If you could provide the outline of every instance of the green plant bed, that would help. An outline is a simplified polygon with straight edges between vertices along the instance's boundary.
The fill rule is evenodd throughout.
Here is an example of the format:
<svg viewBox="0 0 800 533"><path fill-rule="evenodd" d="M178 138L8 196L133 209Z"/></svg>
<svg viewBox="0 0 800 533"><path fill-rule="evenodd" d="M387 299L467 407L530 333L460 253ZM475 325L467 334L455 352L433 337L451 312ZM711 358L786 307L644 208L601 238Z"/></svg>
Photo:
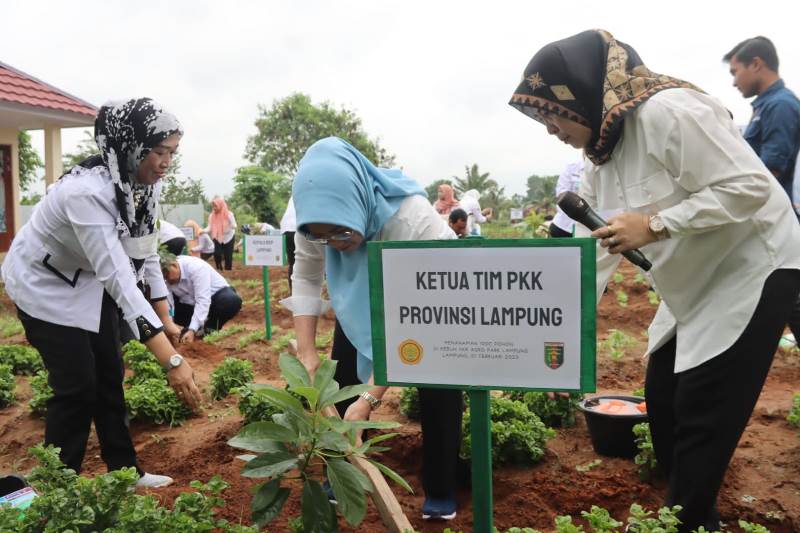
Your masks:
<svg viewBox="0 0 800 533"><path fill-rule="evenodd" d="M167 424L174 426L182 424L192 412L188 406L178 399L177 395L164 378L151 378L131 386L125 390L125 402L131 417L148 420L158 424Z"/></svg>
<svg viewBox="0 0 800 533"><path fill-rule="evenodd" d="M576 423L577 404L583 399L583 395L579 393L569 393L568 397L556 395L552 399L548 397L547 393L542 392L524 391L514 391L507 393L507 397L513 400L520 401L526 405L530 411L538 416L547 426L555 428L562 427L573 427Z"/></svg>
<svg viewBox="0 0 800 533"><path fill-rule="evenodd" d="M53 395L53 391L48 382L48 372L45 370L41 370L30 378L30 385L33 395L29 402L29 406L32 412L37 415L44 416L47 410L47 402Z"/></svg>
<svg viewBox="0 0 800 533"><path fill-rule="evenodd" d="M546 449L546 440L555 436L555 432L546 426L536 414L532 413L524 403L502 397L491 397L491 436L492 460L493 464L528 465L536 463L544 456ZM461 450L462 458L469 459L471 455L470 413L466 410L462 423L462 432L463 438Z"/></svg>
<svg viewBox="0 0 800 533"><path fill-rule="evenodd" d="M38 351L31 347L23 345L0 345L0 364L5 364L10 366L14 375L27 375L31 376L44 369L44 364Z"/></svg>
<svg viewBox="0 0 800 533"><path fill-rule="evenodd" d="M6 407L14 403L16 399L15 391L16 387L16 381L10 365L4 364L0 364L0 408Z"/></svg>
<svg viewBox="0 0 800 533"><path fill-rule="evenodd" d="M252 362L231 357L227 357L211 374L212 399L219 400L228 396L232 390L245 385L253 381L254 376Z"/></svg>
<svg viewBox="0 0 800 533"><path fill-rule="evenodd" d="M65 467L58 457L58 448L38 445L29 451L39 462L27 478L38 495L21 516L18 509L0 506L0 531L27 533L52 532L84 532L103 531L107 533L146 532L150 533L187 532L257 533L257 528L233 524L216 517L217 511L225 505L220 495L229 485L216 476L206 484L194 480L190 485L195 491L182 493L175 498L172 509L161 506L156 496L143 496L135 493L134 488L139 476L134 468L124 468L90 478L79 476L72 470Z"/></svg>
<svg viewBox="0 0 800 533"><path fill-rule="evenodd" d="M203 341L210 344L215 344L223 339L243 331L246 329L244 325L233 325L226 328L211 332L207 334L203 337Z"/></svg>
<svg viewBox="0 0 800 533"><path fill-rule="evenodd" d="M0 337L5 338L20 334L24 332L24 329L21 322L15 317L11 315L0 316Z"/></svg>
<svg viewBox="0 0 800 533"><path fill-rule="evenodd" d="M411 420L420 420L420 413L419 392L416 387L403 387L399 404L399 409L402 414Z"/></svg>

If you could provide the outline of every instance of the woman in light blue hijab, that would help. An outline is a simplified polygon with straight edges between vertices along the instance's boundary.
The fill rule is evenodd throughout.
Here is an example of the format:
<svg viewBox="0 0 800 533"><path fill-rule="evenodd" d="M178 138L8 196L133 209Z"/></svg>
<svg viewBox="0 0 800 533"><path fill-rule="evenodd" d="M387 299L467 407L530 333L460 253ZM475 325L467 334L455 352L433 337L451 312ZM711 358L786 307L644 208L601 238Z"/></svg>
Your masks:
<svg viewBox="0 0 800 533"><path fill-rule="evenodd" d="M411 240L456 238L453 233L428 202L423 188L414 180L395 170L377 167L355 148L340 138L330 137L317 142L309 148L300 163L293 185L293 195L297 216L296 250L292 297L282 302L293 311L298 347L298 357L312 373L320 363L315 344L317 317L326 307L320 296L323 270L327 279L329 296L337 318L331 357L338 362L335 379L343 386L358 383L373 383L372 350L367 253L366 242L372 240ZM422 518L452 519L456 512L456 474L463 404L461 391L438 389L420 389L420 402L423 439L423 486L426 496ZM387 388L378 386L346 405L336 405L344 419L365 420L378 405Z"/></svg>

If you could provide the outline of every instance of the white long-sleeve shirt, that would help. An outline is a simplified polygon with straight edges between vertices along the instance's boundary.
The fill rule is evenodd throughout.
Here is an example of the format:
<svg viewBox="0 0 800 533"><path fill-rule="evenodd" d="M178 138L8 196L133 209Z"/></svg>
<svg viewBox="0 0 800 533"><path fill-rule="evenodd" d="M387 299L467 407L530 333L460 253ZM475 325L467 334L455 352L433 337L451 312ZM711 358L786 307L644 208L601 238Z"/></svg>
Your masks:
<svg viewBox="0 0 800 533"><path fill-rule="evenodd" d="M229 286L227 281L205 261L192 256L182 255L176 257L181 271L181 276L179 282L175 284L167 284L171 303L174 307L175 298L185 305L193 305L194 309L189 328L196 331L204 325L207 319L211 303L211 297L220 290Z"/></svg>
<svg viewBox="0 0 800 533"><path fill-rule="evenodd" d="M459 205L455 208L460 208L464 210L468 216L467 221L467 234L473 234L473 227L479 235L480 231L480 224L484 223L487 219L483 214L478 199L472 197L465 194L459 202Z"/></svg>
<svg viewBox="0 0 800 533"><path fill-rule="evenodd" d="M201 233L197 238L197 245L191 249L192 252L203 253L214 253L214 245L213 241L209 235L205 233Z"/></svg>
<svg viewBox="0 0 800 533"><path fill-rule="evenodd" d="M35 209L29 221L16 236L2 266L2 275L6 285L6 291L17 306L30 315L41 320L94 332L99 331L103 292L107 291L121 309L133 332L138 335L137 317L143 317L155 327L163 326L154 310L137 286L136 278L116 228L118 213L114 185L105 167L99 166L79 173L68 174L56 182ZM150 298L155 299L166 297L167 291L161 272L157 251L157 232L150 237L152 252L145 260L145 280L150 288ZM156 196L160 195L160 185L156 185Z"/></svg>
<svg viewBox="0 0 800 533"><path fill-rule="evenodd" d="M292 279L292 296L281 301L283 305L293 312L293 316L308 315L318 315L329 308L329 303L321 298L321 291L324 278L325 264L325 245L317 244L310 242L298 232L295 236L295 261ZM433 208L424 196L414 195L405 199L398 210L385 224L372 240L377 241L395 241L449 239L457 238L448 225Z"/></svg>
<svg viewBox="0 0 800 533"><path fill-rule="evenodd" d="M556 184L555 191L556 197L564 192L578 192L584 172L584 162L582 160L577 162L568 164L559 176ZM557 227L567 232L573 232L575 221L569 217L557 206L555 215L552 221Z"/></svg>
<svg viewBox="0 0 800 533"><path fill-rule="evenodd" d="M594 207L603 210L620 210L660 215L672 238L645 245L641 250L653 264L650 274L663 300L650 327L648 352L654 351L677 333L675 373L691 369L722 353L736 341L753 315L767 277L778 268L800 269L800 228L784 191L740 135L725 109L716 99L689 89L673 89L659 92L626 119L624 132L609 161L602 166L586 165L586 179L582 182L581 195ZM598 246L598 298L621 256L612 256ZM579 225L581 235L589 232Z"/></svg>

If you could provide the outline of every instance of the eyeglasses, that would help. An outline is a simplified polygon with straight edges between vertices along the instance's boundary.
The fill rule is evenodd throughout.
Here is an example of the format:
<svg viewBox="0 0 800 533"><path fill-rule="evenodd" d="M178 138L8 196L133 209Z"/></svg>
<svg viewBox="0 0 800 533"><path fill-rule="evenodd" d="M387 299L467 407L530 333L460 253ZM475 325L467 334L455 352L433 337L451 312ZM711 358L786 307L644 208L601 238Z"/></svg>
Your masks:
<svg viewBox="0 0 800 533"><path fill-rule="evenodd" d="M298 230L304 238L313 243L326 245L331 241L336 241L340 242L349 240L354 236L355 232L352 230L342 230L324 237L316 236L311 233L305 228L299 228Z"/></svg>

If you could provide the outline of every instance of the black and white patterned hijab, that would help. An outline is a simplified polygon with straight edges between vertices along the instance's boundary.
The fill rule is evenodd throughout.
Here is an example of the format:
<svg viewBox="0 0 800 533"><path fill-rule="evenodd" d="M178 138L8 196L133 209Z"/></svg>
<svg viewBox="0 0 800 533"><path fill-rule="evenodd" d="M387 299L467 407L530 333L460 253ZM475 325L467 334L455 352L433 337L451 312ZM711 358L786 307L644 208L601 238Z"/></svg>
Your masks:
<svg viewBox="0 0 800 533"><path fill-rule="evenodd" d="M140 237L153 234L156 230L158 200L161 184L145 185L137 183L135 176L139 165L153 148L173 134L183 135L183 130L176 117L167 111L158 103L148 98L140 98L124 101L108 102L100 108L95 123L95 139L101 154L81 163L81 167L88 168L101 164L107 167L115 187L119 214L117 225L120 237Z"/></svg>

